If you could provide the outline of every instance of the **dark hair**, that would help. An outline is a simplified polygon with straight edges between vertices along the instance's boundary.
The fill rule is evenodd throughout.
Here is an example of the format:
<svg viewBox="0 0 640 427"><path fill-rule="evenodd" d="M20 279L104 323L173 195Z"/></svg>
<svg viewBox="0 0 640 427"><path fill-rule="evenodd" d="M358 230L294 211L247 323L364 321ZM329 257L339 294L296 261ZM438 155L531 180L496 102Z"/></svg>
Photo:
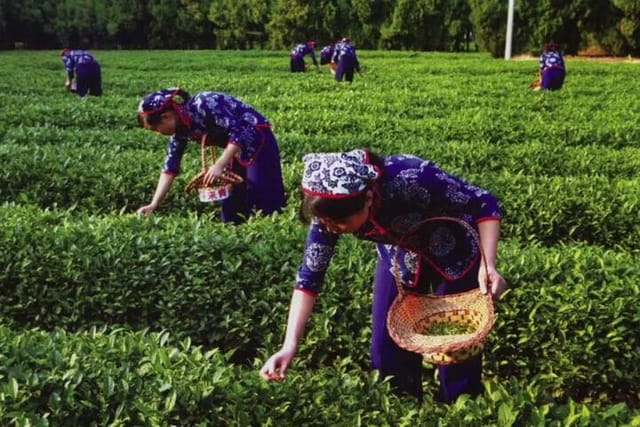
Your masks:
<svg viewBox="0 0 640 427"><path fill-rule="evenodd" d="M169 105L161 110L154 111L153 113L145 115L138 114L138 122L141 127L145 127L145 121L150 126L154 126L160 123L162 119L162 114L171 108Z"/></svg>
<svg viewBox="0 0 640 427"><path fill-rule="evenodd" d="M171 108L172 107L168 106L167 107L160 110L155 111L152 113L145 116L144 116L146 119L146 123L151 126L152 126L156 125L160 123L162 119L162 114ZM144 121L142 124L144 125Z"/></svg>
<svg viewBox="0 0 640 427"><path fill-rule="evenodd" d="M560 50L560 46L557 44L553 42L548 42L544 44L544 50L545 52L558 51Z"/></svg>
<svg viewBox="0 0 640 427"><path fill-rule="evenodd" d="M138 112L138 122L140 126L144 127L145 123L145 119L148 125L153 126L158 124L161 122L163 113L173 108L172 104L182 105L188 101L191 97L189 93L183 89L177 88L172 95L162 106L155 109L149 106L145 106L144 100L142 106L142 112Z"/></svg>
<svg viewBox="0 0 640 427"><path fill-rule="evenodd" d="M309 223L312 217L318 217L327 218L334 221L340 221L360 211L364 208L367 198L368 191L372 189L372 183L369 186L359 193L351 197L338 198L322 197L301 192L302 196L302 200L299 207L299 217L302 222ZM375 165L383 169L383 163L379 156L369 151L369 157L371 164Z"/></svg>
<svg viewBox="0 0 640 427"><path fill-rule="evenodd" d="M307 223L314 217L328 218L334 221L339 221L348 217L362 210L365 204L366 198L368 188L352 197L340 198L330 198L302 193L302 200L299 210L299 217L302 222Z"/></svg>

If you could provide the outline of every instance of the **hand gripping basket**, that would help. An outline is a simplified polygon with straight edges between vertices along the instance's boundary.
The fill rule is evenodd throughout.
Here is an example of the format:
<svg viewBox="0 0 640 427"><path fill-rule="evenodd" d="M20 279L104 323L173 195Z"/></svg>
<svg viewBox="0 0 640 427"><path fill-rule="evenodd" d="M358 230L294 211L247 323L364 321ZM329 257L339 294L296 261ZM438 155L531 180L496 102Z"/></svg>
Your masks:
<svg viewBox="0 0 640 427"><path fill-rule="evenodd" d="M218 178L212 183L208 185L204 183L204 178L209 166L207 160L207 149L206 145L207 139L206 133L201 140L201 149L202 171L189 181L185 187L185 191L198 190L199 198L201 202L210 202L221 201L229 197L233 184L243 183L243 178L231 171L225 170L222 177ZM210 146L211 165L215 164L215 148Z"/></svg>
<svg viewBox="0 0 640 427"><path fill-rule="evenodd" d="M398 295L390 307L387 318L387 326L390 335L397 345L404 349L422 354L425 361L430 363L447 365L461 362L481 353L484 347L484 342L495 321L493 302L490 294L482 294L478 288L462 293L440 296L407 292L403 288L399 276L397 258L394 263L394 270ZM452 220L464 225L476 240L481 253L481 258L486 270L486 260L476 231L467 223L456 218L444 217L436 217L423 221ZM443 325L460 324L473 330L469 332L440 334L436 331L431 332L437 324Z"/></svg>

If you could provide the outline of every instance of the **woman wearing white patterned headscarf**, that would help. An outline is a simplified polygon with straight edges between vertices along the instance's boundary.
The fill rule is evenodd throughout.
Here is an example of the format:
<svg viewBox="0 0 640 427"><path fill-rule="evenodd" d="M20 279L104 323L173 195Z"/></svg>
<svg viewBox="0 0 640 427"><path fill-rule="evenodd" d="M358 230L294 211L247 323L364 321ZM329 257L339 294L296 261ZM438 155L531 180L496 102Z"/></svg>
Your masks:
<svg viewBox="0 0 640 427"><path fill-rule="evenodd" d="M322 284L340 234L350 233L361 239L376 242L378 256L374 286L372 321L371 365L384 375L393 376L391 382L397 391L422 398L422 356L399 347L390 337L386 325L387 312L397 294L396 276L403 287L414 291L441 295L463 292L477 287L496 298L506 289L506 282L495 268L501 213L498 201L492 194L444 171L431 162L411 155L395 155L379 157L367 150L353 150L345 153L316 153L305 156L302 183L303 199L300 209L301 216L311 221L302 262L299 268L290 307L286 336L282 348L266 361L259 374L266 380L282 380L292 361ZM438 366L440 383L440 400L451 403L462 393L476 395L482 392L481 374L482 354L459 364ZM455 221L432 220L447 216L465 222L479 234L479 242L467 229ZM481 252L485 255L486 269L480 263Z"/></svg>

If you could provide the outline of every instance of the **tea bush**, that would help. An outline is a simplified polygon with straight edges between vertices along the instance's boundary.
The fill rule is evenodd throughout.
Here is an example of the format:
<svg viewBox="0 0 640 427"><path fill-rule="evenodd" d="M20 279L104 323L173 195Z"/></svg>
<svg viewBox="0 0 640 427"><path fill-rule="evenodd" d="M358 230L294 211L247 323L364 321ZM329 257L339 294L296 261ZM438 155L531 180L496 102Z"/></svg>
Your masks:
<svg viewBox="0 0 640 427"><path fill-rule="evenodd" d="M0 104L0 266L0 425L458 425L640 426L638 282L639 120L637 64L569 60L566 86L558 92L532 92L527 89L536 72L536 61L492 61L483 54L361 51L364 72L351 85L334 83L327 71L294 75L288 72L288 52L224 51L97 51L104 71L104 97L79 99L63 90L64 74L58 52L1 52L0 72L13 77L0 81L6 102ZM421 405L390 393L388 383L368 372L371 293L375 246L346 236L340 243L287 382L265 384L256 374L262 361L281 345L291 291L307 228L296 220L302 155L315 151L334 151L367 146L380 153L414 153L499 195L504 211L498 266L512 286L497 307L498 317L485 351L485 393L474 399L463 397L450 406L434 402L434 368L425 364L426 399ZM202 203L180 189L201 167L197 144L188 149L177 184L164 205L152 218L142 219L133 212L150 200L165 154L166 138L137 128L135 113L141 95L176 84L190 91L215 90L231 93L252 104L272 122L281 151L288 206L282 215L254 218L239 227L220 224L217 206Z"/></svg>

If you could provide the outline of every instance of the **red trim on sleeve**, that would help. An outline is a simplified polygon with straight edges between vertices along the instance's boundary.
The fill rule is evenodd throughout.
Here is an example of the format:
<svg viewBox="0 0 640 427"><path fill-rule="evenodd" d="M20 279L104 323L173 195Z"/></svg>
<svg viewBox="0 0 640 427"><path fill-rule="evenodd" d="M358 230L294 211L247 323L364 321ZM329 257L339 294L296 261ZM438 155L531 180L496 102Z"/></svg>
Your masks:
<svg viewBox="0 0 640 427"><path fill-rule="evenodd" d="M167 175L174 176L174 177L178 175L178 174L173 172L167 171L162 171L163 174Z"/></svg>
<svg viewBox="0 0 640 427"><path fill-rule="evenodd" d="M481 217L474 222L479 223L487 221L501 221L502 219L502 217Z"/></svg>
<svg viewBox="0 0 640 427"><path fill-rule="evenodd" d="M298 286L294 286L294 290L297 291L299 291L311 296L316 297L318 296L318 292L315 292L307 289L296 287Z"/></svg>

